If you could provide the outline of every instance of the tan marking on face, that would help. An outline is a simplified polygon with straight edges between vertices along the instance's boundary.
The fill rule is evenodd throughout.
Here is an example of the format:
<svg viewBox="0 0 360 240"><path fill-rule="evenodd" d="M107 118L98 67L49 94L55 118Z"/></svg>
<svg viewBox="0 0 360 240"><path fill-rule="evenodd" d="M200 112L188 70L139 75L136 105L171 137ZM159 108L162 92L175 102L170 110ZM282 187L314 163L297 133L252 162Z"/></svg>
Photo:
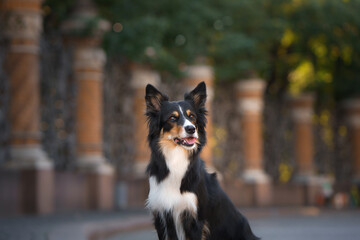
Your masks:
<svg viewBox="0 0 360 240"><path fill-rule="evenodd" d="M175 137L179 137L182 129L182 127L174 123L170 123L172 124L172 128L169 132L165 132L164 134L163 130L161 131L159 143L161 148L164 149L170 149L174 148L178 146L179 145L175 143L174 140Z"/></svg>
<svg viewBox="0 0 360 240"><path fill-rule="evenodd" d="M197 130L196 121L195 119L191 119L190 116L191 114L196 115L192 113L190 109L189 109L185 111L187 112L186 113L187 117L189 117L191 122L195 125L195 126Z"/></svg>
<svg viewBox="0 0 360 240"><path fill-rule="evenodd" d="M172 115L176 116L178 119L179 115L179 112L175 111L171 113L173 114Z"/></svg>
<svg viewBox="0 0 360 240"><path fill-rule="evenodd" d="M169 133L163 134L163 137L160 138L159 144L162 149L173 149L175 148L177 144L171 139L170 139L167 137L171 134Z"/></svg>
<svg viewBox="0 0 360 240"><path fill-rule="evenodd" d="M173 137L179 136L182 130L182 126L180 126L176 124L175 123L173 127L170 131L170 133L171 133Z"/></svg>

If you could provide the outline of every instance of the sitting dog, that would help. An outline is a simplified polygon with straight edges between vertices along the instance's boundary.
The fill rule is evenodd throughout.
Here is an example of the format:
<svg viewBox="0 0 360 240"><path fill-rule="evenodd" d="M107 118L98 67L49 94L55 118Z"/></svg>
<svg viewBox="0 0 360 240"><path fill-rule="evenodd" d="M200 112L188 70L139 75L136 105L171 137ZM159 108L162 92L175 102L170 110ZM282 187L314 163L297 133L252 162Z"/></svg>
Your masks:
<svg viewBox="0 0 360 240"><path fill-rule="evenodd" d="M155 227L160 240L252 240L260 239L253 234L246 218L238 211L219 185L215 173L210 174L205 170L204 163L199 156L201 150L206 142L206 114L205 103L207 95L205 82L201 82L194 90L186 94L183 101L170 101L167 95L163 94L150 84L146 86L146 113L149 131L148 140L151 151L151 159L147 169L149 176L150 189L147 201L147 206L153 214Z"/></svg>

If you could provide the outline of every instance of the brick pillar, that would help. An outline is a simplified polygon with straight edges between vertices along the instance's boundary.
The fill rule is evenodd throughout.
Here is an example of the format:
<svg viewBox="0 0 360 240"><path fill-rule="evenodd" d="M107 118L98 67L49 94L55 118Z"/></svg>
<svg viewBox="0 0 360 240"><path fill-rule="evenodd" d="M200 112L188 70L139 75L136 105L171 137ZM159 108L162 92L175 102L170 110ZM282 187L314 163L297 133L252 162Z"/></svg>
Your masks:
<svg viewBox="0 0 360 240"><path fill-rule="evenodd" d="M309 94L302 94L291 99L291 107L292 117L294 122L295 148L295 156L297 168L297 173L295 179L301 182L306 182L310 180L314 175L314 168L313 157L314 153L313 146L313 132L312 125L313 109L314 99L313 95Z"/></svg>
<svg viewBox="0 0 360 240"><path fill-rule="evenodd" d="M262 121L263 101L263 93L265 85L264 81L260 79L246 79L241 81L236 85L237 93L237 100L238 110L241 116L241 120L243 143L242 147L244 159L244 169L242 175L245 182L254 184L255 188L255 200L257 205L267 205L271 203L271 190L270 177L264 172L263 155Z"/></svg>
<svg viewBox="0 0 360 240"><path fill-rule="evenodd" d="M113 167L108 164L103 154L103 97L102 93L103 89L103 74L106 55L100 46L102 39L103 33L109 29L109 25L106 21L98 20L91 32L83 36L75 36L71 33L83 31L93 19L96 23L97 16L95 7L90 0L79 0L76 4L75 8L71 16L63 24L62 28L66 39L73 47L73 68L77 86L76 107L76 139L77 157L75 165L78 170L87 176L88 180L88 207L92 209L111 209L113 206L113 173L114 175Z"/></svg>
<svg viewBox="0 0 360 240"><path fill-rule="evenodd" d="M42 149L41 144L40 117L39 64L39 40L41 35L42 29L41 0L5 0L0 3L1 13L3 17L1 20L4 27L4 34L9 43L8 53L6 57L4 67L10 82L10 105L9 110L10 132L10 159L5 163L5 167L11 168L21 172L22 184L22 200L21 212L42 214L51 212L53 209L53 178L52 163Z"/></svg>
<svg viewBox="0 0 360 240"><path fill-rule="evenodd" d="M157 87L160 83L160 76L157 72L150 69L146 67L137 64L133 64L131 68L131 85L134 91L133 107L133 111L135 116L135 129L134 142L136 143L134 170L135 175L140 176L145 176L146 167L149 162L150 158L150 150L148 146L147 139L147 134L148 132L145 114L146 107L144 99L145 93L145 88L147 84L151 84Z"/></svg>
<svg viewBox="0 0 360 240"><path fill-rule="evenodd" d="M212 158L213 137L212 116L213 113L212 108L212 102L214 94L213 83L214 85L214 75L212 67L205 65L197 65L193 66L188 66L185 70L186 77L184 81L188 91L193 90L200 82L205 81L207 88L207 96L206 107L208 111L206 131L207 135L207 143L203 149L201 153L201 157L204 161L209 169L213 169Z"/></svg>
<svg viewBox="0 0 360 240"><path fill-rule="evenodd" d="M347 123L349 127L349 131L351 141L352 149L353 163L352 167L353 171L353 182L357 184L360 184L360 98L354 98L347 100L344 104L344 106L346 111L346 115Z"/></svg>
<svg viewBox="0 0 360 240"><path fill-rule="evenodd" d="M291 98L291 110L294 123L295 147L295 158L297 171L294 180L299 184L303 185L303 200L305 205L312 205L316 204L316 197L320 191L321 187L321 178L315 175L313 157L314 159L313 139L312 118L313 116L314 98L313 94L303 94Z"/></svg>

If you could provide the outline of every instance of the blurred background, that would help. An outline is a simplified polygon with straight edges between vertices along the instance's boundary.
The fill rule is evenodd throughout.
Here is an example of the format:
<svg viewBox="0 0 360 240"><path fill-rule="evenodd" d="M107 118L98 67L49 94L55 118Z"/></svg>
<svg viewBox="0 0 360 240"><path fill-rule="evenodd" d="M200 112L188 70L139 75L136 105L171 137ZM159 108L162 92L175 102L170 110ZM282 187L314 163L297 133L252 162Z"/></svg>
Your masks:
<svg viewBox="0 0 360 240"><path fill-rule="evenodd" d="M334 217L334 209L342 209L343 224L360 223L358 208L360 204L360 1L356 0L175 0L171 1L161 0L146 1L136 0L0 0L0 221L8 230L0 229L0 239L11 239L18 228L25 225L34 230L17 237L21 239L41 233L37 238L56 239L54 232L71 233L72 239L104 239L113 235L115 239L150 239L150 232L135 232L140 229L151 229L151 219L143 208L149 190L145 171L150 153L146 143L147 131L144 114L145 108L144 97L146 84L151 83L174 100L182 99L184 94L202 81L206 83L208 92L207 107L209 111L207 131L208 144L201 154L210 172L217 172L221 184L235 204L253 217L258 229L266 229L264 239L283 239L273 234L280 231L267 225L276 218L286 224L288 220L278 216L314 216L325 221ZM87 227L78 228L65 225L74 221ZM123 231L137 233L126 237L115 235ZM346 232L336 238L345 239ZM300 224L294 221L294 229Z"/></svg>

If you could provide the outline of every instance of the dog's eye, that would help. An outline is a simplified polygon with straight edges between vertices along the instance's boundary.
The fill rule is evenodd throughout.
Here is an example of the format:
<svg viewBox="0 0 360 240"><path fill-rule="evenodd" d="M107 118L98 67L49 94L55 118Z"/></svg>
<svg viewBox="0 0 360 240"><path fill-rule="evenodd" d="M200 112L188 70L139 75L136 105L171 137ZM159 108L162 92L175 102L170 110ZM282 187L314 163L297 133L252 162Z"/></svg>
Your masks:
<svg viewBox="0 0 360 240"><path fill-rule="evenodd" d="M190 119L195 120L196 118L197 117L193 114L190 114L189 117Z"/></svg>
<svg viewBox="0 0 360 240"><path fill-rule="evenodd" d="M176 121L177 119L177 117L175 116L170 116L169 119L171 121Z"/></svg>

